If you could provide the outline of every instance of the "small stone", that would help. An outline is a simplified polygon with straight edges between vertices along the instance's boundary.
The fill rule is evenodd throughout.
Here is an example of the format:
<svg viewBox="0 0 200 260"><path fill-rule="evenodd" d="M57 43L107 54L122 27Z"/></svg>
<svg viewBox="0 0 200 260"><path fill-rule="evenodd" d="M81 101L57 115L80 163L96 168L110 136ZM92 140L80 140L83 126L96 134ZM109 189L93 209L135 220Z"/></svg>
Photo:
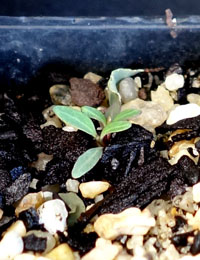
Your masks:
<svg viewBox="0 0 200 260"><path fill-rule="evenodd" d="M37 192L39 193L30 193L23 197L23 198L18 204L15 210L16 217L17 216L19 216L19 213L28 209L32 207L34 208L38 208L44 201L43 194L42 192Z"/></svg>
<svg viewBox="0 0 200 260"><path fill-rule="evenodd" d="M180 257L180 256L174 245L171 244L163 253L162 252L159 259L162 260L166 260L179 259Z"/></svg>
<svg viewBox="0 0 200 260"><path fill-rule="evenodd" d="M53 155L48 155L42 152L43 153L38 154L37 157L38 155L38 160L31 163L31 167L33 167L37 169L39 171L44 171L47 163L53 159Z"/></svg>
<svg viewBox="0 0 200 260"><path fill-rule="evenodd" d="M191 118L196 117L200 115L200 106L199 106L195 104L185 104L187 105L182 105L178 106L173 110L170 113L168 118L166 122L169 126L170 125L174 124L179 121L187 118Z"/></svg>
<svg viewBox="0 0 200 260"><path fill-rule="evenodd" d="M19 214L19 218L23 221L28 231L29 230L35 228L40 228L39 219L39 217L37 213L35 208L30 208L27 210L23 211Z"/></svg>
<svg viewBox="0 0 200 260"><path fill-rule="evenodd" d="M115 258L115 260L133 260L132 256L125 251L127 250L124 250L118 254Z"/></svg>
<svg viewBox="0 0 200 260"><path fill-rule="evenodd" d="M87 79L71 78L70 81L70 87L71 85L70 91L73 103L78 106L90 106L94 107L100 105L105 97L104 91L96 84Z"/></svg>
<svg viewBox="0 0 200 260"><path fill-rule="evenodd" d="M54 120L50 120L45 123L41 125L40 126L41 130L42 129L49 126L55 126L57 128L61 128L62 124L61 126L61 122L60 121L58 125Z"/></svg>
<svg viewBox="0 0 200 260"><path fill-rule="evenodd" d="M196 229L200 230L200 209L198 209L198 210L193 217L192 214L188 220L188 224L194 228L192 229Z"/></svg>
<svg viewBox="0 0 200 260"><path fill-rule="evenodd" d="M48 191L44 191L43 194L43 195L45 202L53 199L53 192Z"/></svg>
<svg viewBox="0 0 200 260"><path fill-rule="evenodd" d="M194 78L194 79L192 83L192 87L195 88L200 88L200 77L199 74L197 78Z"/></svg>
<svg viewBox="0 0 200 260"><path fill-rule="evenodd" d="M98 195L106 191L110 186L111 185L107 182L97 181L89 181L91 182L81 183L79 187L81 193L84 198L88 198L93 199Z"/></svg>
<svg viewBox="0 0 200 260"><path fill-rule="evenodd" d="M162 107L154 102L150 101L145 101L138 98L136 99L131 101L123 105L122 106L122 111L126 109L137 109L141 111L141 112L138 116L132 117L129 121L135 124L137 124L152 132L154 132L155 128L161 125L167 118L167 114Z"/></svg>
<svg viewBox="0 0 200 260"><path fill-rule="evenodd" d="M199 260L200 258L200 254L199 254L195 256L191 256L189 255L181 257L180 260Z"/></svg>
<svg viewBox="0 0 200 260"><path fill-rule="evenodd" d="M200 182L196 184L195 184L192 189L193 199L195 203L199 203L200 201Z"/></svg>
<svg viewBox="0 0 200 260"><path fill-rule="evenodd" d="M29 253L30 254L26 253L25 253L15 256L14 260L36 260L36 257L33 255Z"/></svg>
<svg viewBox="0 0 200 260"><path fill-rule="evenodd" d="M12 224L7 230L6 232L14 231L16 233L20 236L22 237L25 236L26 232L26 228L23 222L24 221L18 220Z"/></svg>
<svg viewBox="0 0 200 260"><path fill-rule="evenodd" d="M37 190L35 189L37 189L37 185L39 181L38 179L34 178L33 178L30 184L30 188L33 189Z"/></svg>
<svg viewBox="0 0 200 260"><path fill-rule="evenodd" d="M26 236L24 238L27 236L33 235L38 238L44 238L46 239L46 243L43 254L45 254L49 252L55 247L56 243L56 239L48 232L46 232L38 230L30 230L32 231L27 232ZM34 249L33 251L35 251Z"/></svg>
<svg viewBox="0 0 200 260"><path fill-rule="evenodd" d="M58 84L53 86L49 89L49 91L51 98L53 104L58 105L67 105L67 106L72 104L71 100L71 96L69 90L69 86L65 85L62 85Z"/></svg>
<svg viewBox="0 0 200 260"><path fill-rule="evenodd" d="M102 79L102 77L92 72L88 72L88 73L84 75L84 79L87 79L91 81L96 84Z"/></svg>
<svg viewBox="0 0 200 260"><path fill-rule="evenodd" d="M17 255L22 253L24 245L23 246L23 241L20 235L13 231L11 231L6 233L0 243L0 260L8 260L12 259Z"/></svg>
<svg viewBox="0 0 200 260"><path fill-rule="evenodd" d="M58 128L61 128L62 126L62 124L58 117L57 117L53 111L53 107L55 106L51 106L49 107L44 110L43 111L42 113L44 118L45 118L47 122L41 125L40 124L40 128L44 128L46 126L53 125Z"/></svg>
<svg viewBox="0 0 200 260"><path fill-rule="evenodd" d="M193 142L193 140L181 140L183 141L175 142L174 144L169 151L168 154L170 158L169 163L172 165L176 164L179 160L181 157L186 156L193 160L195 164L197 164L199 159L199 155L195 147L195 145ZM193 156L189 153L188 149L191 149L192 153L196 156Z"/></svg>
<svg viewBox="0 0 200 260"><path fill-rule="evenodd" d="M74 127L69 125L64 125L66 126L62 127L62 130L68 132L77 132L78 130L78 129Z"/></svg>
<svg viewBox="0 0 200 260"><path fill-rule="evenodd" d="M188 191L186 192L182 195L177 195L177 196L173 198L173 204L175 207L180 208L186 211L187 212L193 213L195 212L194 207L193 199L191 191Z"/></svg>
<svg viewBox="0 0 200 260"><path fill-rule="evenodd" d="M48 260L50 259L42 256L36 256L30 253L24 253L19 255L18 255L13 259L16 260Z"/></svg>
<svg viewBox="0 0 200 260"><path fill-rule="evenodd" d="M100 238L96 240L95 248L93 249L88 253L82 257L82 260L103 260L101 259L108 260L114 260L117 255L122 251L122 247L120 245L116 244L112 244L112 242L108 240L102 239L104 238Z"/></svg>
<svg viewBox="0 0 200 260"><path fill-rule="evenodd" d="M101 216L96 220L94 224L94 228L97 234L101 237L112 240L121 235L144 235L148 232L151 227L155 226L155 220L152 216L151 218L150 210L146 209L142 211L140 209L136 208L129 208L125 210L118 214L105 214Z"/></svg>
<svg viewBox="0 0 200 260"><path fill-rule="evenodd" d="M171 91L173 91L183 87L184 85L184 79L183 75L177 74L178 73L174 73L166 77L165 82L164 82L167 89Z"/></svg>
<svg viewBox="0 0 200 260"><path fill-rule="evenodd" d="M193 93L187 95L187 100L189 103L193 103L198 105L199 107L200 105L200 95Z"/></svg>
<svg viewBox="0 0 200 260"><path fill-rule="evenodd" d="M73 252L69 246L67 245L69 244L64 243L58 246L48 253L45 257L49 258L47 259L56 260L75 260L75 258L73 254Z"/></svg>
<svg viewBox="0 0 200 260"><path fill-rule="evenodd" d="M80 216L84 211L85 213L85 206L83 202L77 194L73 192L70 192L66 193L58 193L59 196L65 203L70 209L69 211L69 215L67 220L68 226L73 226L77 221Z"/></svg>
<svg viewBox="0 0 200 260"><path fill-rule="evenodd" d="M138 246L143 246L143 239L144 241L143 235L135 235L133 236L129 239L128 240L126 245L128 249L133 249L137 247Z"/></svg>
<svg viewBox="0 0 200 260"><path fill-rule="evenodd" d="M137 77L134 78L134 80L138 88L142 88L142 83L141 78L137 76Z"/></svg>
<svg viewBox="0 0 200 260"><path fill-rule="evenodd" d="M65 205L63 201L58 199L54 199L56 200L51 200L44 203L38 208L39 219L39 223L44 225L45 228L49 233L54 234L58 231L60 231L62 232L67 228L66 221L68 214Z"/></svg>
<svg viewBox="0 0 200 260"><path fill-rule="evenodd" d="M2 218L4 213L2 209L0 209L0 221Z"/></svg>
<svg viewBox="0 0 200 260"><path fill-rule="evenodd" d="M72 192L78 193L79 183L80 185L79 181L71 179L68 179L66 183L66 187L67 191Z"/></svg>
<svg viewBox="0 0 200 260"><path fill-rule="evenodd" d="M104 198L103 194L99 194L101 195L96 196L94 200L96 204L97 202L98 204L98 202L103 200Z"/></svg>
<svg viewBox="0 0 200 260"><path fill-rule="evenodd" d="M38 237L33 234L28 234L30 235L26 235L23 239L24 243L24 249L27 251L41 252L40 253L45 251L47 243L47 239L44 237Z"/></svg>
<svg viewBox="0 0 200 260"><path fill-rule="evenodd" d="M121 96L122 102L125 103L126 103L137 98L138 96L138 87L136 83L132 78L128 77L120 81L119 86L119 92Z"/></svg>
<svg viewBox="0 0 200 260"><path fill-rule="evenodd" d="M174 104L173 100L169 93L169 91L165 89L163 85L162 85L158 86L158 87L156 91L151 91L151 100L156 103L162 106L165 111L167 112L173 108Z"/></svg>
<svg viewBox="0 0 200 260"><path fill-rule="evenodd" d="M139 89L138 93L138 97L143 100L146 100L147 98L147 93L145 88L140 88L142 89Z"/></svg>

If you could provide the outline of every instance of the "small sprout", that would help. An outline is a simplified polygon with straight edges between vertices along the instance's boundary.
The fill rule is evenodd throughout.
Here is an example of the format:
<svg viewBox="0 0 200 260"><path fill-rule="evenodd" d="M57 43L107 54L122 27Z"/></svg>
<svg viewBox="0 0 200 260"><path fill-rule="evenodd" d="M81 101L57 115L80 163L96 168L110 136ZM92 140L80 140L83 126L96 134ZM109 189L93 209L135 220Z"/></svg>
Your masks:
<svg viewBox="0 0 200 260"><path fill-rule="evenodd" d="M95 108L86 106L83 106L80 111L70 107L64 106L54 106L53 110L56 115L64 122L73 126L93 136L101 147L97 147L89 149L78 158L73 167L72 172L72 178L79 178L89 171L95 166L102 156L103 152L103 146L105 146L104 142L107 138L109 134L123 131L128 129L131 127L131 123L126 120L133 116L137 115L141 112L137 110L130 110L132 109L125 110L116 115L112 121L110 116L106 119L103 113ZM99 134L98 136L93 123L90 118L94 119L100 122L103 126L100 136Z"/></svg>
<svg viewBox="0 0 200 260"><path fill-rule="evenodd" d="M95 166L102 156L103 152L103 148L106 144L105 143L109 140L111 132L112 133L120 132L131 128L131 123L127 121L130 118L139 114L141 112L138 110L128 109L120 112L121 108L121 97L118 91L117 85L121 80L130 76L134 76L138 73L143 72L143 70L120 69L112 71L108 84L107 90L109 102L109 107L106 112L105 115L100 111L95 108L87 106L81 107L81 111L72 108L67 106L54 106L53 111L63 122L83 131L88 134L92 136L96 139L97 143L100 147L93 148L88 150L79 157L73 167L72 172L72 177L77 178L81 177ZM97 134L95 127L91 119L97 120L102 128L100 135Z"/></svg>

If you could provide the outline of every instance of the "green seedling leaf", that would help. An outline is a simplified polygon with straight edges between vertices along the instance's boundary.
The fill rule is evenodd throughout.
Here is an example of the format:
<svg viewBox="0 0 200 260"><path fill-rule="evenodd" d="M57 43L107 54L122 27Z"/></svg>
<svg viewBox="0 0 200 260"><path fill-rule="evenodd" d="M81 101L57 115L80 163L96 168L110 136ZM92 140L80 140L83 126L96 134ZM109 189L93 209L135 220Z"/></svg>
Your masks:
<svg viewBox="0 0 200 260"><path fill-rule="evenodd" d="M106 117L111 116L112 120L120 111L119 103L121 106L121 97L119 93L117 88L117 84L123 79L128 77L136 75L137 73L144 72L144 70L143 69L135 70L134 70L122 68L112 71L110 78L108 82L107 88L109 103L110 107L107 111ZM116 101L117 105L117 111L116 109L116 105L114 109L113 106L113 105Z"/></svg>
<svg viewBox="0 0 200 260"><path fill-rule="evenodd" d="M72 192L67 192L69 193L58 193L58 194L61 198L68 206L70 208L69 215L67 221L69 226L71 226L76 223L81 214L81 213L85 212L85 206L83 202L78 195Z"/></svg>
<svg viewBox="0 0 200 260"><path fill-rule="evenodd" d="M86 115L80 111L77 110L67 106L54 106L53 110L56 115L65 123L77 128L82 131L87 133L87 134L91 135L96 138L97 134L93 123L91 119Z"/></svg>
<svg viewBox="0 0 200 260"><path fill-rule="evenodd" d="M126 120L132 117L140 114L140 111L135 109L127 109L121 112L115 116L112 122L121 121Z"/></svg>
<svg viewBox="0 0 200 260"><path fill-rule="evenodd" d="M102 123L104 127L106 124L106 118L103 113L95 108L87 106L83 106L81 109L83 113L87 115L89 117L98 121Z"/></svg>
<svg viewBox="0 0 200 260"><path fill-rule="evenodd" d="M103 152L103 147L95 147L97 148L92 148L88 150L79 157L76 162L72 170L72 177L74 178L78 178L82 176L94 167L102 156Z"/></svg>
<svg viewBox="0 0 200 260"><path fill-rule="evenodd" d="M130 128L132 124L130 122L124 121L115 121L117 122L112 122L107 125L103 130L101 133L100 137L102 140L104 136L108 134L113 133L120 132L126 130Z"/></svg>

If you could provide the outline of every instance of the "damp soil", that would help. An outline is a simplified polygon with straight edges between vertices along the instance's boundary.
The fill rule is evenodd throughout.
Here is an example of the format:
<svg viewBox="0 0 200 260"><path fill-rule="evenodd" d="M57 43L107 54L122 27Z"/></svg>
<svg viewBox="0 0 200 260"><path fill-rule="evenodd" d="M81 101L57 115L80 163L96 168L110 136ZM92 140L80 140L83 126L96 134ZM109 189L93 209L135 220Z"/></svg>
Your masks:
<svg viewBox="0 0 200 260"><path fill-rule="evenodd" d="M66 190L65 183L71 176L71 171L76 160L86 150L95 146L94 140L88 135L80 131L76 132L68 132L51 125L41 129L40 125L46 123L41 112L52 104L49 94L49 87L55 84L68 84L70 79L77 85L75 77L80 75L63 72L45 72L46 83L44 77L35 88L27 86L3 87L0 94L0 208L4 211L4 215L0 222L0 233L2 234L12 223L18 219L22 220L28 230L38 229L45 230L40 224L36 210L32 208L22 212L17 218L14 213L14 204L27 194L31 192L38 192L48 185L59 185L59 192ZM129 207L135 206L142 209L155 199L163 197L172 198L178 194L182 194L188 187L198 182L200 178L199 165L195 165L189 157L184 156L174 165L170 165L168 161L160 156L160 151L170 147L170 142L164 142L162 138L155 140L155 136L149 131L138 125L133 124L131 128L126 131L112 135L100 161L92 170L79 179L80 182L95 180L106 180L111 184L111 188L106 192L103 199L81 216L77 224L69 228L67 238L62 232L57 233L61 242L67 242L71 247L82 255L94 247L97 237L96 233L87 234L82 232L93 216L108 213L118 213ZM178 129L189 129L190 131L174 136L172 142L191 139L200 136L200 116L190 119L184 119L172 125L163 124L156 129L156 135L161 136ZM35 168L31 167L31 163L37 160L37 155L42 152L54 156L44 170L39 171ZM184 89L178 91L177 103L185 105L187 93L199 93L197 89L191 89L192 76L188 76ZM36 241L36 248L31 248L30 241L34 238L30 236L25 239L25 250L44 251L46 243L45 239ZM173 237L173 243L185 244L186 237ZM141 78L143 85L148 84L148 73L141 73ZM167 70L164 69L158 72L153 72L162 80ZM106 75L100 83L100 89L104 89L107 78ZM36 187L30 189L30 184L34 178L38 180ZM86 206L92 204L90 200L82 198ZM101 103L95 97L93 106ZM104 96L98 88L99 95L101 100ZM156 85L154 81L150 89L155 89ZM145 100L150 92L142 96ZM196 147L199 152L200 146L197 142ZM199 234L195 239L199 241ZM73 85L73 91L77 88ZM53 192L56 198L57 192ZM84 103L82 94L81 99ZM193 247L193 251L197 250Z"/></svg>

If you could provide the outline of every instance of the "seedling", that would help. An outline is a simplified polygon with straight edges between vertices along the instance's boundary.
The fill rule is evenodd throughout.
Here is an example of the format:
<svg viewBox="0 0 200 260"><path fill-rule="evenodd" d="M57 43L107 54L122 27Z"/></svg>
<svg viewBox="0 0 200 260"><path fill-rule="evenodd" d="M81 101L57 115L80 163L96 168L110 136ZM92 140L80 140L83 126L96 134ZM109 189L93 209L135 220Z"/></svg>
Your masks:
<svg viewBox="0 0 200 260"><path fill-rule="evenodd" d="M110 117L106 118L106 116L100 111L95 108L87 106L81 107L81 110L77 110L71 107L67 106L55 106L53 109L54 113L65 123L74 127L92 136L96 139L97 143L97 147L88 150L79 157L74 165L72 172L72 178L78 178L82 176L94 167L102 156L103 152L103 148L105 145L105 141L106 137L113 133L120 132L128 129L131 127L131 123L126 120L130 118L139 114L141 112L137 110L129 109L125 110L114 116L112 121ZM94 125L91 119L97 120L102 130L101 131L100 135L98 135Z"/></svg>

